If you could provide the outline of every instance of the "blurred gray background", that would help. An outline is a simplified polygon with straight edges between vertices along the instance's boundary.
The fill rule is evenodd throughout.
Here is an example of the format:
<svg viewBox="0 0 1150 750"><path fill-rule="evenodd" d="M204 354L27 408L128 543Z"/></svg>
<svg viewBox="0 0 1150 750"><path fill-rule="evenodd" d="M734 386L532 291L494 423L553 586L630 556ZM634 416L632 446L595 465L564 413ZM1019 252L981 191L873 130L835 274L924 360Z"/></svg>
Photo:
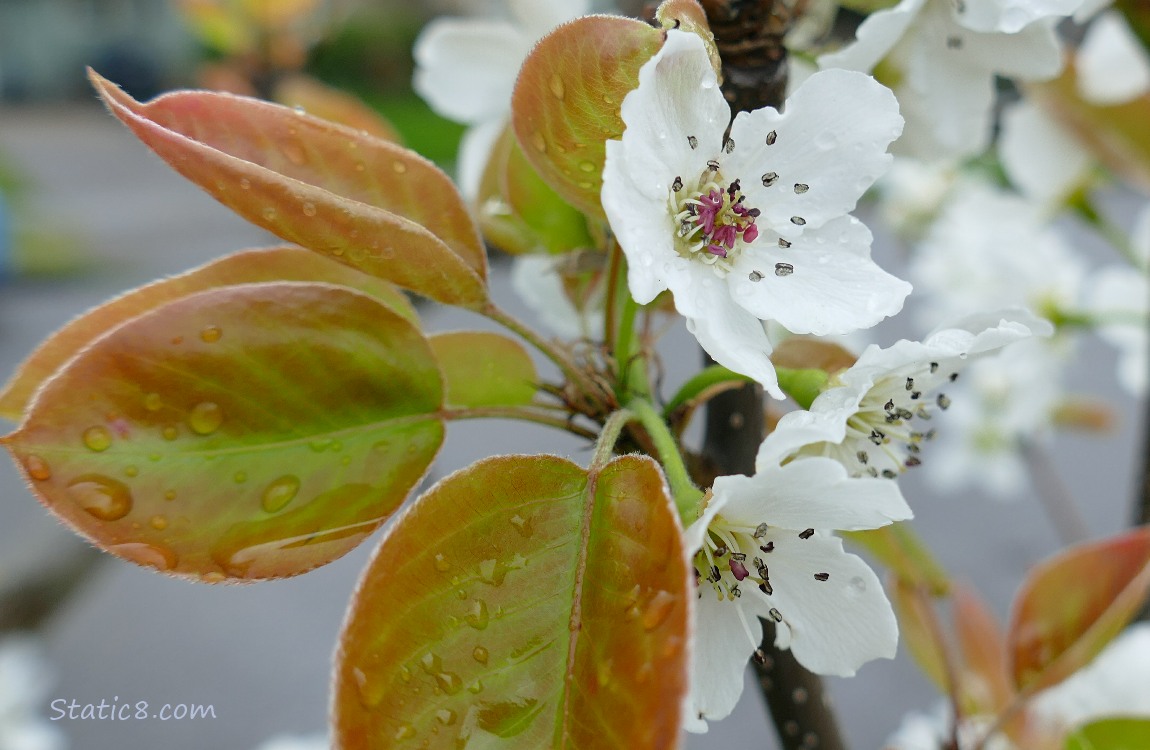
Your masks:
<svg viewBox="0 0 1150 750"><path fill-rule="evenodd" d="M139 75L142 87L180 83L178 72L194 55L195 46L159 1L85 2L0 0L0 155L28 177L24 213L67 239L66 258L50 264L54 274L12 274L0 286L0 378L5 378L39 340L71 317L121 291L241 248L272 244L274 239L239 219L172 172L95 104L82 79L82 64L119 59ZM107 560L87 585L65 604L41 635L57 678L51 697L94 703L104 701L212 704L218 718L196 721L59 721L76 750L119 750L135 748L246 750L277 732L321 732L325 726L332 650L350 592L373 544L369 542L340 561L298 579L243 587L197 585L162 577L118 560ZM953 574L973 581L1003 618L1024 569L1059 547L1058 538L1033 494L1008 503L975 495L933 497L911 472L903 484L917 515L914 525ZM1128 518L1141 409L1115 388L1112 350L1093 341L1084 347L1074 382L1112 394L1119 420L1115 433L1105 437L1060 437L1054 459L1097 536L1120 530ZM830 680L830 687L853 748L877 748L907 710L931 708L937 695L902 652L897 660L869 664L852 680ZM80 545L37 503L7 460L0 462L0 582ZM492 453L553 451L584 462L589 454L579 442L544 430L497 422L455 423L430 479ZM687 748L774 748L758 695L748 690L732 719L713 725L709 735L689 738ZM699 362L693 339L678 329L667 340L668 386L681 381ZM426 306L421 312L429 331L482 326L484 322L457 311ZM501 298L511 298L505 266L497 263L493 286ZM893 262L880 237L875 255Z"/></svg>

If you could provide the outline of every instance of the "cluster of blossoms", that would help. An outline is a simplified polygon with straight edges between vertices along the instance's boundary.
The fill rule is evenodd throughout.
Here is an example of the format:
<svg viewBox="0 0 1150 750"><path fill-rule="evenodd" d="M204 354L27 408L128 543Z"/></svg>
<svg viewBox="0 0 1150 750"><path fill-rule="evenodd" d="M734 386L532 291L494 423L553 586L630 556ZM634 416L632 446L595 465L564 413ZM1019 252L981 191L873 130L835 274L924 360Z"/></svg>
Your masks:
<svg viewBox="0 0 1150 750"><path fill-rule="evenodd" d="M630 296L644 306L666 294L703 349L720 364L759 383L777 400L788 396L771 357L781 337L842 335L870 328L900 311L912 287L871 260L872 234L850 211L892 164L890 149L909 156L879 188L880 209L915 247L908 273L921 297L920 320L948 322L921 340L869 346L851 366L832 372L811 402L783 416L759 448L754 476L719 476L686 533L698 588L689 729L729 714L741 693L742 671L762 638L755 618L773 623L775 643L819 674L850 675L870 659L894 656L898 623L875 574L863 560L846 552L834 532L873 529L912 517L895 480L922 461L923 447L941 433L931 419L955 404L949 460L936 462L941 482L975 478L1006 492L1024 483L1016 448L1050 428L1061 404L1060 373L1075 352L1075 337L1064 330L1067 319L1083 320L1123 351L1120 382L1136 395L1146 391L1147 269L1150 265L1150 209L1133 235L1131 264L1095 272L1051 223L1052 214L1083 186L1093 167L1069 135L1027 102L1004 117L1001 161L1015 189L1007 190L961 162L986 150L994 131L995 77L1031 82L1053 79L1063 69L1063 48L1054 26L1072 13L1086 19L1099 5L1076 0L904 0L865 19L854 41L817 59L820 69L795 86L783 107L731 114L703 37L672 28L621 104L622 136L607 142L601 199L611 232L625 255ZM1111 13L1096 20L1081 51L1079 84L1103 101L1142 95L1150 85L1150 66L1130 33ZM455 106L471 99L446 80L449 35L444 24L428 31L417 50L417 86L441 112L472 124L503 122L506 114L487 99L483 118ZM521 258L516 283L558 328L587 335L586 316L577 323L548 259ZM464 184L483 158L461 156ZM522 57L526 46L516 42L499 54ZM510 76L490 83L507 89Z"/></svg>

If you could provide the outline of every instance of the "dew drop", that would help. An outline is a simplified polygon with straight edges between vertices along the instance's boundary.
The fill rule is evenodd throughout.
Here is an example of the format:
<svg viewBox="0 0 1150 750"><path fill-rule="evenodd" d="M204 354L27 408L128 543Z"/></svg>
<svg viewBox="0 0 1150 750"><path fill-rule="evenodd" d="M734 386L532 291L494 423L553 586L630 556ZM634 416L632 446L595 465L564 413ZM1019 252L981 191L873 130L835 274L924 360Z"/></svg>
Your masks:
<svg viewBox="0 0 1150 750"><path fill-rule="evenodd" d="M532 698L519 698L515 700L481 704L477 719L477 725L485 731L500 737L506 738L518 735L525 731L540 711L536 708L538 701Z"/></svg>
<svg viewBox="0 0 1150 750"><path fill-rule="evenodd" d="M219 405L213 402L202 402L193 407L188 418L188 424L195 433L202 435L209 435L215 432L221 425L224 419L223 412Z"/></svg>
<svg viewBox="0 0 1150 750"><path fill-rule="evenodd" d="M476 599L473 602L469 612L465 615L464 619L470 627L479 630L483 630L488 627L489 619L488 605L484 600Z"/></svg>
<svg viewBox="0 0 1150 750"><path fill-rule="evenodd" d="M549 88L552 94L559 100L563 100L565 96L565 85L558 73L553 73L549 80Z"/></svg>
<svg viewBox="0 0 1150 750"><path fill-rule="evenodd" d="M434 564L436 569L440 572L446 572L451 567L442 553L437 553L434 558Z"/></svg>
<svg viewBox="0 0 1150 750"><path fill-rule="evenodd" d="M108 430L102 426L93 426L84 431L82 438L84 443L87 448L93 451L100 452L107 450L112 445L112 437Z"/></svg>
<svg viewBox="0 0 1150 750"><path fill-rule="evenodd" d="M411 683L413 676L409 668L405 665L400 667L400 672L399 672L401 681L405 683Z"/></svg>
<svg viewBox="0 0 1150 750"><path fill-rule="evenodd" d="M24 462L25 470L32 479L38 481L45 481L51 478L52 474L49 464L42 458L36 455L29 455Z"/></svg>
<svg viewBox="0 0 1150 750"><path fill-rule="evenodd" d="M138 564L162 570L170 570L176 567L178 556L170 549L163 546L137 542L109 546L108 550L114 554Z"/></svg>
<svg viewBox="0 0 1150 750"><path fill-rule="evenodd" d="M164 515L155 515L150 520L151 527L161 531L167 528L169 521Z"/></svg>
<svg viewBox="0 0 1150 750"><path fill-rule="evenodd" d="M476 646L471 653L473 657L478 663L486 665L489 659L489 653L487 649L482 646Z"/></svg>
<svg viewBox="0 0 1150 750"><path fill-rule="evenodd" d="M449 709L440 709L435 712L436 719L439 723L445 726L451 726L457 721L457 714L453 711Z"/></svg>
<svg viewBox="0 0 1150 750"><path fill-rule="evenodd" d="M262 217L267 221L272 221L276 219L277 213L276 209L273 207L267 207L262 210Z"/></svg>
<svg viewBox="0 0 1150 750"><path fill-rule="evenodd" d="M144 399L144 406L149 411L157 411L161 409L163 405L162 398L158 393L148 393Z"/></svg>
<svg viewBox="0 0 1150 750"><path fill-rule="evenodd" d="M267 513L276 513L288 505L296 496L300 487L300 481L295 475L284 475L274 480L264 489L261 499L261 506Z"/></svg>
<svg viewBox="0 0 1150 750"><path fill-rule="evenodd" d="M284 155L294 164L298 166L304 165L307 161L307 157L302 147L297 143L284 144L283 151Z"/></svg>
<svg viewBox="0 0 1150 750"><path fill-rule="evenodd" d="M172 501L176 499L177 495L176 491L169 489L164 494L164 499L167 501Z"/></svg>
<svg viewBox="0 0 1150 750"><path fill-rule="evenodd" d="M830 150L838 145L838 136L834 131L824 130L815 137L814 144L819 148L825 150Z"/></svg>
<svg viewBox="0 0 1150 750"><path fill-rule="evenodd" d="M363 162L357 162L354 167L356 172L363 172L367 169Z"/></svg>
<svg viewBox="0 0 1150 750"><path fill-rule="evenodd" d="M452 672L440 672L434 675L437 686L449 695L456 695L463 687L463 682L459 675Z"/></svg>
<svg viewBox="0 0 1150 750"><path fill-rule="evenodd" d="M235 483L240 484L245 483L248 478L247 474L243 471L238 471L233 475L233 479Z"/></svg>
<svg viewBox="0 0 1150 750"><path fill-rule="evenodd" d="M540 153L545 153L547 149L547 145L544 137L541 131L535 131L531 138L532 146Z"/></svg>
<svg viewBox="0 0 1150 750"><path fill-rule="evenodd" d="M476 680L467 687L468 692L473 694L477 694L481 693L484 689L484 685L480 680Z"/></svg>
<svg viewBox="0 0 1150 750"><path fill-rule="evenodd" d="M306 202L302 204L301 210L303 214L308 217L312 217L316 216L317 212L317 208L312 202Z"/></svg>
<svg viewBox="0 0 1150 750"><path fill-rule="evenodd" d="M864 592L868 589L865 580L859 576L855 576L850 579L849 583L852 588L859 592Z"/></svg>
<svg viewBox="0 0 1150 750"><path fill-rule="evenodd" d="M250 190L251 186L250 180L246 178L240 178L239 185L242 190Z"/></svg>
<svg viewBox="0 0 1150 750"><path fill-rule="evenodd" d="M210 571L210 572L202 574L200 578L204 582L213 584L224 582L227 578L224 574L218 571Z"/></svg>
<svg viewBox="0 0 1150 750"><path fill-rule="evenodd" d="M89 474L78 477L68 484L67 489L70 496L77 504L92 516L102 521L114 521L124 518L132 510L133 500L127 485L102 475Z"/></svg>
<svg viewBox="0 0 1150 750"><path fill-rule="evenodd" d="M642 613L642 626L649 631L656 629L665 621L671 613L676 602L676 597L669 592L660 590L649 600Z"/></svg>
<svg viewBox="0 0 1150 750"><path fill-rule="evenodd" d="M178 437L178 430L175 426L169 425L162 428L162 435L165 440L172 441Z"/></svg>
<svg viewBox="0 0 1150 750"><path fill-rule="evenodd" d="M511 517L510 522L513 527L522 537L529 537L532 535L533 531L530 519L525 519L517 514Z"/></svg>
<svg viewBox="0 0 1150 750"><path fill-rule="evenodd" d="M417 734L415 728L410 724L405 723L400 724L394 736L394 740L404 740L414 738Z"/></svg>
<svg viewBox="0 0 1150 750"><path fill-rule="evenodd" d="M401 161L397 160L392 162L392 167L395 173L400 174L406 173L407 169L407 164Z"/></svg>
<svg viewBox="0 0 1150 750"><path fill-rule="evenodd" d="M582 161L579 165L579 169L584 172L588 173L592 173L596 171L596 165L589 161Z"/></svg>
<svg viewBox="0 0 1150 750"><path fill-rule="evenodd" d="M441 658L433 652L426 652L420 659L420 666L423 671L430 675L435 675L443 671Z"/></svg>
<svg viewBox="0 0 1150 750"><path fill-rule="evenodd" d="M593 188L594 184L589 181L580 181L578 184L579 187L585 190L589 190Z"/></svg>

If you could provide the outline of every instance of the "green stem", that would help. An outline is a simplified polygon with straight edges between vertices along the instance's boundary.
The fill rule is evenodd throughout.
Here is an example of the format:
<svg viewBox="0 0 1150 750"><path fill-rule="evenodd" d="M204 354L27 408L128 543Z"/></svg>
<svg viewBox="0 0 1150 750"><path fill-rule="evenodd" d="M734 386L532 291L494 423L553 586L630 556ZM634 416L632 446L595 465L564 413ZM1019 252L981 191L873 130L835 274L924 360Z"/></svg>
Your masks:
<svg viewBox="0 0 1150 750"><path fill-rule="evenodd" d="M729 383L754 382L751 378L732 371L720 365L710 365L689 379L669 401L664 409L664 415L670 415L678 408L698 397L702 393L718 385Z"/></svg>
<svg viewBox="0 0 1150 750"><path fill-rule="evenodd" d="M648 396L650 391L647 380L645 359L639 349L639 342L636 336L635 325L639 305L628 295L624 302L617 335L614 355L622 373L620 398L624 401L631 396Z"/></svg>
<svg viewBox="0 0 1150 750"><path fill-rule="evenodd" d="M776 371L780 387L787 395L791 396L801 408L809 410L813 402L822 391L829 378L828 373L818 368L803 369L795 369L776 367Z"/></svg>
<svg viewBox="0 0 1150 750"><path fill-rule="evenodd" d="M586 373L577 366L563 349L538 334L520 321L491 303L487 303L479 312L490 319L498 323L519 336L556 364L570 382L577 384L582 392L589 397L593 397L600 392L599 388Z"/></svg>
<svg viewBox="0 0 1150 750"><path fill-rule="evenodd" d="M697 488L691 479L678 445L667 424L651 402L646 397L636 397L629 402L627 407L641 423L649 435L658 453L670 486L675 503L685 526L697 519L703 492Z"/></svg>
<svg viewBox="0 0 1150 750"><path fill-rule="evenodd" d="M527 407L503 406L504 407L493 406L489 407L471 407L440 410L439 415L446 419L460 420L465 419L511 419L532 422L556 428L592 440L598 439L599 435L593 431L575 424L568 419L545 413L541 413Z"/></svg>
<svg viewBox="0 0 1150 750"><path fill-rule="evenodd" d="M611 414L604 425L597 442L590 466L592 472L600 469L609 461L614 454L614 447L617 442L621 432L625 425L635 417L634 413L627 409L622 409Z"/></svg>

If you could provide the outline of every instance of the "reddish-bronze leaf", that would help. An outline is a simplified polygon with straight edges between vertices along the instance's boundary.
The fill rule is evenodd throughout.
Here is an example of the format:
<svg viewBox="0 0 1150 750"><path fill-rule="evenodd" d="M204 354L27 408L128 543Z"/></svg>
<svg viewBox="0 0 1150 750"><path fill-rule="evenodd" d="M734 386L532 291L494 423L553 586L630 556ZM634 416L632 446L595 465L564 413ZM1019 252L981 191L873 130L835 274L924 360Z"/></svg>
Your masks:
<svg viewBox="0 0 1150 750"><path fill-rule="evenodd" d="M681 706L686 684L686 643L694 584L690 578L678 520L656 463L645 457L627 455L591 473L557 456L506 456L484 460L443 480L415 503L387 533L361 581L346 622L337 659L333 716L337 747L347 750L402 748L531 748L664 750L678 745Z"/></svg>
<svg viewBox="0 0 1150 750"><path fill-rule="evenodd" d="M477 307L486 300L486 257L478 231L453 183L437 167L413 152L369 135L270 103L228 94L200 91L175 91L144 104L138 102L92 71L90 79L114 115L174 169L245 218L287 240L442 302Z"/></svg>
<svg viewBox="0 0 1150 750"><path fill-rule="evenodd" d="M272 578L298 574L337 558L361 542L393 512L426 470L442 442L442 383L431 350L416 327L375 299L345 287L319 283L280 282L229 286L188 295L132 318L88 345L39 390L20 428L3 439L42 502L68 524L102 548L131 561L170 573L212 581Z"/></svg>
<svg viewBox="0 0 1150 750"><path fill-rule="evenodd" d="M948 647L943 637L943 631L933 606L933 600L923 588L892 576L888 588L900 628L900 635L910 654L926 676L945 694L949 694L953 686L948 663Z"/></svg>
<svg viewBox="0 0 1150 750"><path fill-rule="evenodd" d="M638 69L660 49L663 33L639 21L613 16L584 16L561 26L539 42L523 64L513 95L513 126L524 153L543 178L564 199L590 216L603 217L600 199L606 140L620 138L625 127L619 112L623 97L638 85Z"/></svg>
<svg viewBox="0 0 1150 750"><path fill-rule="evenodd" d="M392 123L352 94L329 86L310 76L295 73L278 81L275 90L275 98L278 103L295 108L301 108L309 114L397 144L402 144L402 138Z"/></svg>
<svg viewBox="0 0 1150 750"><path fill-rule="evenodd" d="M298 247L275 247L242 251L218 259L179 275L162 279L128 292L79 316L48 337L20 366L0 393L0 417L18 421L36 391L45 380L83 347L104 333L136 316L179 298L200 291L237 284L276 281L318 281L346 286L368 294L414 324L418 324L416 313L405 295L388 282L355 270Z"/></svg>
<svg viewBox="0 0 1150 750"><path fill-rule="evenodd" d="M1030 571L1015 600L1007 640L1012 676L1017 689L1029 693L1061 681L1090 661L1134 616L1150 590L1150 525L1100 541L1075 546L1041 563Z"/></svg>
<svg viewBox="0 0 1150 750"><path fill-rule="evenodd" d="M955 587L953 594L953 614L955 630L962 659L961 670L961 685L965 707L971 713L983 715L996 715L1007 707L1014 695L1014 689L1007 674L1005 642L1000 624L976 592L968 586L961 584Z"/></svg>

